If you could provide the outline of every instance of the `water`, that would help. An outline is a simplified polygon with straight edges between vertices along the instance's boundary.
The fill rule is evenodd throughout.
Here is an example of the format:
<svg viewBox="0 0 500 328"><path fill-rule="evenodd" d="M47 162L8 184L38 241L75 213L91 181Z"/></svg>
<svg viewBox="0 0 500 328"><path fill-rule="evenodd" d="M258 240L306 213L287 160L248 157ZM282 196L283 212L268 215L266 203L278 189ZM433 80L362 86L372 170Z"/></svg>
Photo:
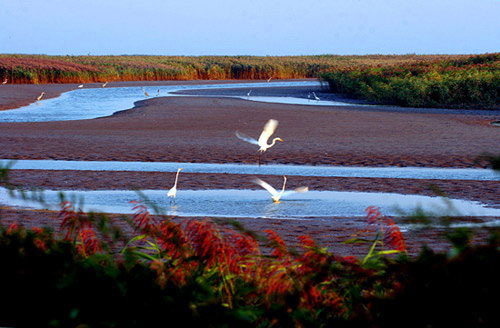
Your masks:
<svg viewBox="0 0 500 328"><path fill-rule="evenodd" d="M118 111L132 108L136 101L157 97L157 89L161 90L158 96L182 96L169 94L171 92L186 90L207 89L248 88L283 87L292 87L305 86L316 87L321 86L320 82L314 81L298 81L294 82L250 83L195 85L181 85L134 87L117 87L78 89L63 93L59 97L43 100L14 110L0 111L0 122L35 122L54 121L77 120L90 119L109 116ZM248 99L264 101L260 98L266 98L266 101L290 103L303 103L319 105L331 105L336 104L353 105L327 101L323 102L312 101L308 102L304 99L287 97L251 97ZM151 96L145 97L144 90ZM236 97L246 99L248 97Z"/></svg>
<svg viewBox="0 0 500 328"><path fill-rule="evenodd" d="M263 190L178 190L175 204L170 204L170 199L166 196L167 190L146 190L141 192L154 204L164 209L163 214L187 217L232 217L284 219L312 219L338 217L361 217L366 216L364 210L369 206L376 204L385 215L397 216L412 213L419 207L431 215L468 216L493 216L500 217L500 209L492 208L475 201L459 200L443 200L442 198L416 195L407 195L392 193L344 192L332 191L310 191L306 193L296 193L282 199L281 203L272 202L270 194ZM86 211L129 214L133 213L131 201L142 199L138 192L127 190L103 190L98 191L62 191L70 200L84 198L82 209ZM36 202L26 201L17 197L11 198L6 189L0 187L0 204L19 207L58 210L60 191L47 191L43 193L47 205L42 205Z"/></svg>
<svg viewBox="0 0 500 328"><path fill-rule="evenodd" d="M433 168L407 167L353 167L331 166L287 165L266 165L230 164L190 163L164 162L131 162L109 161L74 161L52 160L16 160L11 169L30 170L66 170L99 171L123 171L146 172L176 172L178 168L183 168L183 173L201 173L267 175L305 176L324 177L356 177L379 178L434 179L462 180L500 181L500 174L490 169L483 169ZM6 166L10 160L0 159L0 166Z"/></svg>

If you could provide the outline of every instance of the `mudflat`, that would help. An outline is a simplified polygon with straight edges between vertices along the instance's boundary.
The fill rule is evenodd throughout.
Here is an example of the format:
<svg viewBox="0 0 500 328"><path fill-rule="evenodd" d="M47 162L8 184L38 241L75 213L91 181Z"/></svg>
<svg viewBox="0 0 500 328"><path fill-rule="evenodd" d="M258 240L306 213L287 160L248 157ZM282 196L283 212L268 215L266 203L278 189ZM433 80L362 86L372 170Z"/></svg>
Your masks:
<svg viewBox="0 0 500 328"><path fill-rule="evenodd" d="M396 109L379 106L348 106L326 107L266 103L223 97L233 91L225 91L220 96L200 97L204 92L190 96L153 98L136 102L135 107L104 118L75 121L31 123L0 123L0 159L36 159L130 161L158 161L220 163L257 163L257 146L244 142L235 137L236 130L257 138L268 119L273 118L280 122L275 135L285 140L265 152L262 163L364 166L485 167L489 164L479 157L484 154L498 154L500 150L500 130L489 122L499 119L500 113L493 111L427 111ZM314 189L399 192L432 195L437 188L452 197L476 200L495 206L499 206L500 181L416 181L411 179L319 178L296 177L290 180L290 187L307 184ZM15 185L56 189L115 189L128 188L169 189L173 174L120 172L30 171L12 170L11 175ZM8 85L0 87L0 110L28 104L43 90L48 98L75 89L78 85ZM184 173L180 184L183 188L196 189L223 188L255 188L244 176ZM321 232L325 223L318 222L300 225L284 220L275 221L250 219L243 222L251 229L259 231L278 225L286 240L292 241L298 234L311 234L328 243L328 236ZM37 218L43 221L58 214L16 210L3 210L9 220L21 219L33 223L27 216ZM338 240L352 234L360 225L350 225L348 220L338 220L327 223ZM305 95L308 91L302 88L271 88L254 91L264 95ZM119 82L111 86L154 85L162 84L157 82ZM415 239L415 247L433 238L434 231L429 238ZM278 183L279 177L263 177L272 183ZM190 81L182 83L207 83L207 81ZM162 83L179 84L177 80ZM313 89L322 97L321 89ZM101 87L97 84L84 87Z"/></svg>

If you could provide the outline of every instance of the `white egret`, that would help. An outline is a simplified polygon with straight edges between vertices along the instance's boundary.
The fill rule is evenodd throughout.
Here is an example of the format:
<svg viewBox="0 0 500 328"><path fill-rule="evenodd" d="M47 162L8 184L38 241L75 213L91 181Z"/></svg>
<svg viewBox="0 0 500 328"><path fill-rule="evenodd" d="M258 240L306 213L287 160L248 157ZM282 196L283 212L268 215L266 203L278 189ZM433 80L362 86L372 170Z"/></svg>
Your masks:
<svg viewBox="0 0 500 328"><path fill-rule="evenodd" d="M313 95L315 100L318 101L320 100L320 98L316 96L318 95L315 94L315 92L312 92Z"/></svg>
<svg viewBox="0 0 500 328"><path fill-rule="evenodd" d="M84 85L82 84L77 87L79 88L83 88Z"/></svg>
<svg viewBox="0 0 500 328"><path fill-rule="evenodd" d="M46 92L43 92L40 94L41 95L37 97L37 101L40 101L44 95L45 93Z"/></svg>
<svg viewBox="0 0 500 328"><path fill-rule="evenodd" d="M177 190L177 186L179 174L182 169L183 168L178 168L176 176L174 186L168 191L167 196L171 198L171 202L174 201L175 201Z"/></svg>
<svg viewBox="0 0 500 328"><path fill-rule="evenodd" d="M3 85L7 84L8 80L6 77L2 83L2 85Z"/></svg>
<svg viewBox="0 0 500 328"><path fill-rule="evenodd" d="M271 144L267 143L269 139L276 129L278 125L278 121L274 119L270 119L265 125L261 134L258 140L236 131L236 136L241 140L260 146L259 150L258 148L259 156L258 162L260 166L260 159L261 153L265 152L268 149L275 145L276 141L284 142L284 140L278 137L273 139Z"/></svg>
<svg viewBox="0 0 500 328"><path fill-rule="evenodd" d="M268 78L270 79L267 80L267 82L270 82L273 77L272 76Z"/></svg>
<svg viewBox="0 0 500 328"><path fill-rule="evenodd" d="M247 94L247 97L249 97L252 91L251 89Z"/></svg>
<svg viewBox="0 0 500 328"><path fill-rule="evenodd" d="M102 85L103 88L107 86L108 82L107 81L103 84Z"/></svg>
<svg viewBox="0 0 500 328"><path fill-rule="evenodd" d="M268 191L271 195L272 200L276 203L280 203L280 198L284 197L293 193L301 193L306 192L309 190L307 186L300 187L290 191L285 191L286 184L287 180L286 176L284 176L283 186L281 191L279 192L274 188L266 182L258 178L253 179L252 182L259 185Z"/></svg>

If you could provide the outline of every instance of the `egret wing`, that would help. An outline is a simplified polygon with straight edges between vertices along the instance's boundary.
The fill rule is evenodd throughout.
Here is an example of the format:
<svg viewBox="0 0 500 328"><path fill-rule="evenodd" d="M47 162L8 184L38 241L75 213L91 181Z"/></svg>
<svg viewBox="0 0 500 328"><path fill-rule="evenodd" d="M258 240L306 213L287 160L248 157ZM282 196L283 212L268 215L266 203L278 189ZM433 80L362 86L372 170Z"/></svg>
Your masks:
<svg viewBox="0 0 500 328"><path fill-rule="evenodd" d="M280 195L279 194L275 188L274 188L266 182L260 179L256 178L252 180L252 182L259 185L265 189L274 196Z"/></svg>
<svg viewBox="0 0 500 328"><path fill-rule="evenodd" d="M274 119L270 119L265 125L261 134L258 140L258 145L267 144L267 140L269 139L276 129L278 125L278 121Z"/></svg>
<svg viewBox="0 0 500 328"><path fill-rule="evenodd" d="M310 189L306 186L302 186L304 187L299 187L293 190L289 191L285 191L282 196L283 197L285 197L291 194L296 193L303 193L308 191Z"/></svg>
<svg viewBox="0 0 500 328"><path fill-rule="evenodd" d="M238 138L244 141L257 145L259 145L258 141L253 138L250 137L246 135L239 132L239 131L235 131L237 132L235 133Z"/></svg>

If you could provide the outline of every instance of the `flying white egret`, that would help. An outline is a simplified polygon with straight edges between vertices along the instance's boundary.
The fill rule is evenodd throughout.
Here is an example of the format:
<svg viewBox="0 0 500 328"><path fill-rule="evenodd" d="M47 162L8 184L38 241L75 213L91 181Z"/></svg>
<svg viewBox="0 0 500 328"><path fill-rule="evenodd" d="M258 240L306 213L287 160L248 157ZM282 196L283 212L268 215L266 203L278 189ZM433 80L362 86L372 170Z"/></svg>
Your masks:
<svg viewBox="0 0 500 328"><path fill-rule="evenodd" d="M6 77L2 83L3 85L7 84L8 80Z"/></svg>
<svg viewBox="0 0 500 328"><path fill-rule="evenodd" d="M37 97L37 101L40 101L44 95L45 93L46 92L43 92L40 94L41 95Z"/></svg>
<svg viewBox="0 0 500 328"><path fill-rule="evenodd" d="M83 88L84 85L82 84L77 87L79 88Z"/></svg>
<svg viewBox="0 0 500 328"><path fill-rule="evenodd" d="M312 92L313 95L315 100L318 101L320 100L320 98L316 96L318 95L315 94L315 92Z"/></svg>
<svg viewBox="0 0 500 328"><path fill-rule="evenodd" d="M281 191L279 192L274 188L266 182L258 178L253 179L252 182L259 185L268 191L271 195L272 200L276 203L280 203L280 198L284 197L293 193L301 193L306 192L309 190L307 186L300 187L290 191L285 191L286 184L287 180L286 176L284 176L283 186Z"/></svg>
<svg viewBox="0 0 500 328"><path fill-rule="evenodd" d="M107 86L106 85L109 83L107 81L103 84L102 85L103 88Z"/></svg>
<svg viewBox="0 0 500 328"><path fill-rule="evenodd" d="M258 148L259 156L258 162L260 166L260 159L261 153L265 152L268 149L275 145L276 141L284 142L284 140L278 137L273 139L271 144L267 144L268 140L272 135L276 129L278 125L278 121L274 119L270 119L265 125L261 134L260 135L258 140L236 131L236 136L241 140L260 146L259 150Z"/></svg>
<svg viewBox="0 0 500 328"><path fill-rule="evenodd" d="M149 97L149 93L143 88L142 89L143 91L145 96L148 97Z"/></svg>
<svg viewBox="0 0 500 328"><path fill-rule="evenodd" d="M168 191L167 196L171 198L171 202L174 201L175 201L177 190L177 186L178 178L179 174L182 169L183 168L178 168L176 176L174 186Z"/></svg>

